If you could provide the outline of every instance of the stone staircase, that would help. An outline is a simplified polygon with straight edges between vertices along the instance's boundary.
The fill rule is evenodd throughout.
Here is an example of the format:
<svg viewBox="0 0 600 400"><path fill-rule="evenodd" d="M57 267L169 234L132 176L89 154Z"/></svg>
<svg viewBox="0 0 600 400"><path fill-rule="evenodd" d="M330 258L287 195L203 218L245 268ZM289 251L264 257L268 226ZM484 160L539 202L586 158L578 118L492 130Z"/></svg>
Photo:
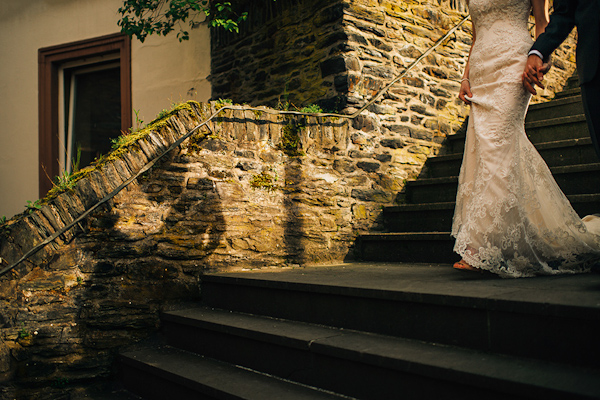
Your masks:
<svg viewBox="0 0 600 400"><path fill-rule="evenodd" d="M121 353L120 370L124 386L144 399L464 399L600 399L600 274L593 274L512 280L452 270L450 262L456 259L449 234L464 135L458 134L448 139L448 152L427 162L428 176L407 184L406 204L384 210L389 233L364 235L357 242L358 255L365 261L334 266L212 274L202 277L202 304L162 314L161 340ZM545 104L532 106L527 121L528 134L547 160L561 185L580 214L600 209L600 166L590 143L577 92Z"/></svg>
<svg viewBox="0 0 600 400"><path fill-rule="evenodd" d="M465 131L448 137L443 155L431 158L426 163L424 176L406 183L405 204L384 209L384 216L387 232L361 235L357 243L357 252L361 259L375 261L436 262L445 263L459 260L452 250L454 242L450 235L459 173L464 147ZM526 132L550 168L557 182L580 216L596 213L600 211L600 162L593 149L584 114L577 77L569 79L564 91L558 94L553 101L530 106L526 121Z"/></svg>

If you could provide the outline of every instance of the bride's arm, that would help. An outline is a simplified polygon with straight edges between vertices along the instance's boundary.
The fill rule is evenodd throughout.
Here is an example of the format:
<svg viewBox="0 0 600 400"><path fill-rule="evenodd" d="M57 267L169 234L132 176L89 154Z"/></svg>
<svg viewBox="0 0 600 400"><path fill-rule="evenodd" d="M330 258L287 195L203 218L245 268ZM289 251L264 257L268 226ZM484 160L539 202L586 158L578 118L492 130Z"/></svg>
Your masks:
<svg viewBox="0 0 600 400"><path fill-rule="evenodd" d="M535 87L536 85L543 89L544 87L542 82L544 74L549 70L550 66L549 61L545 63L539 54L530 54L528 57L525 69L523 73L522 80L525 89L534 95L537 94ZM535 36L536 38L544 32L549 22L548 7L548 0L531 0L533 13L535 21Z"/></svg>
<svg viewBox="0 0 600 400"><path fill-rule="evenodd" d="M472 49L475 43L476 37L475 27L473 25L472 32L473 32L472 37L472 42L467 61L461 82L461 86L459 92L459 98L469 106L472 102L465 98L465 96L471 97L473 96L470 87L469 75L470 69L470 60Z"/></svg>
<svg viewBox="0 0 600 400"><path fill-rule="evenodd" d="M549 21L548 0L531 0L532 6L533 15L535 20L535 38L537 39L538 36L544 32Z"/></svg>

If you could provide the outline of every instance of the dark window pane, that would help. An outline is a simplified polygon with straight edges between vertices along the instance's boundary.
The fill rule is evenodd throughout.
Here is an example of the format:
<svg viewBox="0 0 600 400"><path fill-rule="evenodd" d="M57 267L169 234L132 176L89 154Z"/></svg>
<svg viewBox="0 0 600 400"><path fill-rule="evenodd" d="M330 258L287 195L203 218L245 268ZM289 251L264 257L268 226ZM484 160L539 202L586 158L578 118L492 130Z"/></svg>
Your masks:
<svg viewBox="0 0 600 400"><path fill-rule="evenodd" d="M111 139L120 136L121 121L120 72L119 67L96 71L76 74L75 79L74 125L73 136L72 158L76 158L78 148L81 149L81 158L79 167L82 168L88 165L97 157L108 152L111 147Z"/></svg>

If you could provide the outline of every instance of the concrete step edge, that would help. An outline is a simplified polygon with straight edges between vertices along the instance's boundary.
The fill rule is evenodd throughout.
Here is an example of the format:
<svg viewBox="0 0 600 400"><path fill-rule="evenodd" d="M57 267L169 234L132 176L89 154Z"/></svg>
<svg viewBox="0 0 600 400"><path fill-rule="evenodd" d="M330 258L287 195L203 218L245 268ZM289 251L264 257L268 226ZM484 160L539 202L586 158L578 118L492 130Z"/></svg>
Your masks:
<svg viewBox="0 0 600 400"><path fill-rule="evenodd" d="M589 396L600 395L600 388L592 383L600 379L600 371L593 371L557 364L506 356L449 346L435 345L419 341L316 325L305 323L204 308L170 312L171 318L182 322L186 320L190 323L222 333L238 335L255 340L274 342L284 346L291 341L304 343L303 350L308 352L346 360L352 362L412 373L439 379L441 375L446 375L445 380L453 381L460 376L466 376L469 384L488 389L492 388L514 394L521 394L528 389L541 389L559 393ZM521 373L516 374L510 367L518 364Z"/></svg>
<svg viewBox="0 0 600 400"><path fill-rule="evenodd" d="M268 398L277 399L303 400L320 399L326 400L339 399L353 399L346 396L337 395L304 385L229 364L168 346L163 346L159 348L150 348L122 353L120 358L122 363L130 367L136 368L151 374L160 374L172 382L203 393L220 394L222 399L232 399L263 400Z"/></svg>
<svg viewBox="0 0 600 400"><path fill-rule="evenodd" d="M538 151L549 149L560 148L565 148L592 145L591 138L587 137L585 138L576 138L556 141L535 143L535 146Z"/></svg>
<svg viewBox="0 0 600 400"><path fill-rule="evenodd" d="M384 211L389 213L404 212L412 212L438 210L454 210L455 206L455 202L440 202L436 203L426 203L406 204L384 207ZM596 202L600 202L600 193L595 194L575 194L567 195L567 197L571 203Z"/></svg>
<svg viewBox="0 0 600 400"><path fill-rule="evenodd" d="M539 152L547 149L562 148L567 148L585 146L592 146L591 138L586 137L584 138L576 138L554 141L544 142L540 142L533 144ZM442 162L462 160L463 152L459 152L457 153L451 153L435 156L429 157L427 162L441 163Z"/></svg>
<svg viewBox="0 0 600 400"><path fill-rule="evenodd" d="M581 95L580 94L576 95L567 96L551 100L546 102L533 104L529 105L529 111L537 111L549 108L558 107L568 104L576 103L581 102Z"/></svg>
<svg viewBox="0 0 600 400"><path fill-rule="evenodd" d="M366 287L361 283L353 284L346 282L333 284L321 281L317 282L312 282L304 280L281 280L270 277L265 278L260 274L215 273L203 275L203 283L222 285L254 287L264 289L287 290L341 296L348 296L371 299L421 303L435 305L475 308L486 310L503 310L511 312L518 310L523 313L534 313L553 316L562 315L573 317L578 316L600 320L600 310L598 305L588 304L582 305L574 303L539 302L527 300L517 300L513 297L507 298L490 296L489 293L481 294L450 293L444 290L438 292L429 290L425 293L417 289L373 289ZM384 265L392 269L396 265L409 265L413 268L432 268L444 270L452 265L427 262L414 263L384 262L358 262L350 264L366 268L370 265ZM454 239L450 236L450 232L434 233L451 245ZM394 239L402 236L402 234L379 234L379 236ZM376 240L378 237L366 235L360 238ZM427 234L414 233L425 238ZM404 237L410 236L404 233Z"/></svg>
<svg viewBox="0 0 600 400"><path fill-rule="evenodd" d="M553 126L568 124L579 122L586 122L585 115L583 114L576 115L562 117L547 119L525 123L525 130Z"/></svg>
<svg viewBox="0 0 600 400"><path fill-rule="evenodd" d="M563 91L558 93L556 93L555 98L559 99L565 97L574 96L581 93L581 90L578 86L577 88L569 89Z"/></svg>
<svg viewBox="0 0 600 400"><path fill-rule="evenodd" d="M600 163L592 163L588 164L580 164L550 167L550 170L553 175L560 174L586 172L593 172L600 171ZM458 176L448 176L450 177L427 178L423 178L412 180L407 180L406 185L414 186L442 184L458 183Z"/></svg>

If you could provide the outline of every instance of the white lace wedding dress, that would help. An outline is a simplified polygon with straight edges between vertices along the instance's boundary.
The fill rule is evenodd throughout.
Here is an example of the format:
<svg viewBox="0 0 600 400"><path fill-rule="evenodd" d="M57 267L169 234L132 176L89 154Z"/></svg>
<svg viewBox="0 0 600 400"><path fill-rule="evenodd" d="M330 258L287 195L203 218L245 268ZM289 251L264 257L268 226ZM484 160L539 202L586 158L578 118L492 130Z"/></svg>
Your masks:
<svg viewBox="0 0 600 400"><path fill-rule="evenodd" d="M600 218L592 216L580 219L556 183L547 166L525 134L524 120L531 95L522 86L521 78L532 41L527 25L531 8L530 0L470 0L469 8L476 33L476 39L470 58L470 82L473 95L452 229L452 234L456 239L454 250L473 266L491 271L505 277L524 277L538 275L586 272L600 257Z"/></svg>

